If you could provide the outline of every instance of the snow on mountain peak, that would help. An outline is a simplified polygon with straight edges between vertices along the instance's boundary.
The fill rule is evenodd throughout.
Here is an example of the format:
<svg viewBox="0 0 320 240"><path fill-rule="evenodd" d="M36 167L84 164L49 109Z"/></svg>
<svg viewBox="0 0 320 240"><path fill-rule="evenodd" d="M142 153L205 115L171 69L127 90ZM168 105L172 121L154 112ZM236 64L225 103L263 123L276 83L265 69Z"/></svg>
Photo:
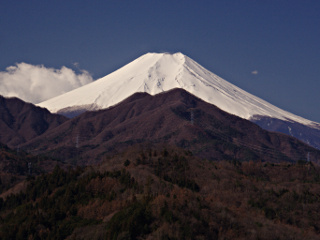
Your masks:
<svg viewBox="0 0 320 240"><path fill-rule="evenodd" d="M261 99L250 94L230 83L204 68L190 58L179 52L174 54L168 53L147 53L108 75L97 80L91 83L69 92L38 104L39 106L47 108L52 112L57 112L62 109L79 108L82 106L85 108L103 109L114 105L118 103L137 92L145 92L153 95L176 88L182 88L194 95L205 101L215 105L225 111L246 119L250 119L259 116L266 116L288 121L295 121L307 125L320 126L318 124L280 109Z"/></svg>

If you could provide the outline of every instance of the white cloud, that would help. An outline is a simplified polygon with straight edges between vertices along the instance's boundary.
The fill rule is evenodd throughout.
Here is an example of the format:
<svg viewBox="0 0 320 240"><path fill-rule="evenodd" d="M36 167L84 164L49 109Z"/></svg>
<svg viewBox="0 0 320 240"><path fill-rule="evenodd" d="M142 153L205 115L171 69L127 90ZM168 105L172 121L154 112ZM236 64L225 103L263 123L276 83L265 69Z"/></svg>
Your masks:
<svg viewBox="0 0 320 240"><path fill-rule="evenodd" d="M256 75L259 73L257 72L259 71L255 70L251 72L251 74Z"/></svg>
<svg viewBox="0 0 320 240"><path fill-rule="evenodd" d="M14 66L7 67L6 71L0 72L0 95L8 97L17 97L25 101L36 104L69 91L94 81L91 76L86 70L80 70L79 74L76 73L71 69L64 66L60 69L48 68L42 65L33 65L21 62L23 63L18 63Z"/></svg>

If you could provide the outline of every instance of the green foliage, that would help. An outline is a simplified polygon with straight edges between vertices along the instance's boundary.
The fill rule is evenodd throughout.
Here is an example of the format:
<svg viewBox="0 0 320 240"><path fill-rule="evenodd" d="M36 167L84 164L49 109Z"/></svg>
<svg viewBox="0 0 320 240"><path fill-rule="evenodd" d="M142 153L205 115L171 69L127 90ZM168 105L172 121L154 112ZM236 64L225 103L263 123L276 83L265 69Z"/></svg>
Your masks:
<svg viewBox="0 0 320 240"><path fill-rule="evenodd" d="M147 207L147 203L141 202L135 202L129 207L117 213L113 217L109 222L107 226L107 233L108 239L118 239L119 235L123 236L125 235L128 237L125 239L131 239L133 240L150 232L151 230L150 225L153 221L153 217Z"/></svg>
<svg viewBox="0 0 320 240"><path fill-rule="evenodd" d="M158 159L155 163L155 174L164 180L171 183L176 184L180 187L185 188L187 188L193 191L198 192L200 191L200 188L198 184L192 179L187 175L187 172L190 168L187 160L184 156L180 156L176 154L170 155L168 151L164 149L162 154L163 158L158 158Z"/></svg>
<svg viewBox="0 0 320 240"><path fill-rule="evenodd" d="M131 162L127 159L124 163L125 168L126 167L129 166Z"/></svg>
<svg viewBox="0 0 320 240"><path fill-rule="evenodd" d="M307 165L308 163L309 162L305 160L301 160L301 159L297 161L297 164L300 165Z"/></svg>
<svg viewBox="0 0 320 240"><path fill-rule="evenodd" d="M85 219L77 216L78 208L88 203L91 199L100 198L110 201L115 198L115 191L103 194L88 191L87 186L93 179L113 178L117 179L126 188L131 188L135 186L135 181L126 170L119 171L107 172L103 173L92 171L82 176L84 169L80 168L73 170L66 171L57 166L51 174L44 174L36 178L29 178L29 183L26 192L15 195L8 196L6 200L0 199L0 207L2 211L7 211L11 209L16 209L2 219L0 217L0 239L27 239L29 235L34 239L40 238L57 239L64 239L72 233L75 228L87 225L100 223L98 220L90 219ZM38 231L35 229L47 229L44 231Z"/></svg>
<svg viewBox="0 0 320 240"><path fill-rule="evenodd" d="M160 214L164 219L167 222L171 224L175 222L176 220L177 222L177 218L175 217L173 212L169 209L167 201L166 203L165 201L164 206L161 207Z"/></svg>
<svg viewBox="0 0 320 240"><path fill-rule="evenodd" d="M263 209L265 214L266 218L271 219L271 220L276 218L276 214L275 210L269 207L267 207Z"/></svg>

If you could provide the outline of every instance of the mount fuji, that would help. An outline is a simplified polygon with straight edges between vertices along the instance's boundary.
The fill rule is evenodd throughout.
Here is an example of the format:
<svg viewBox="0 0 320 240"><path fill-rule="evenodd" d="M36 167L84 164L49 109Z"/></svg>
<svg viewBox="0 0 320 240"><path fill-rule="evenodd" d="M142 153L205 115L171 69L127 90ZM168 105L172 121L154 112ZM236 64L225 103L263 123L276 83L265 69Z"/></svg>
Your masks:
<svg viewBox="0 0 320 240"><path fill-rule="evenodd" d="M151 95L155 95L176 88L181 88L201 99L227 112L256 123L267 130L282 132L295 137L303 141L316 148L320 149L320 124L306 119L281 109L249 93L230 83L209 71L190 58L181 53L170 54L168 53L147 53L112 73L91 83L71 91L38 104L38 106L46 108L53 113L58 113L70 117L76 116L86 111L104 109L115 105L137 92L145 92Z"/></svg>

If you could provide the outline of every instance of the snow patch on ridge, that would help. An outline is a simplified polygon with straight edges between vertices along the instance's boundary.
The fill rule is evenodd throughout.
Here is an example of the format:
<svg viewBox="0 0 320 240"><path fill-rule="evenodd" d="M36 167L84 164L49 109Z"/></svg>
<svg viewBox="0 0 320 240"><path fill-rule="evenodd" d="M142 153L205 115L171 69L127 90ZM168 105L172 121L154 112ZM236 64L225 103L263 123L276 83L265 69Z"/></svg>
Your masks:
<svg viewBox="0 0 320 240"><path fill-rule="evenodd" d="M87 111L95 111L101 109L95 104L89 104L87 105L73 106L64 108L57 111L57 113L63 115L67 117L72 118L81 114Z"/></svg>

